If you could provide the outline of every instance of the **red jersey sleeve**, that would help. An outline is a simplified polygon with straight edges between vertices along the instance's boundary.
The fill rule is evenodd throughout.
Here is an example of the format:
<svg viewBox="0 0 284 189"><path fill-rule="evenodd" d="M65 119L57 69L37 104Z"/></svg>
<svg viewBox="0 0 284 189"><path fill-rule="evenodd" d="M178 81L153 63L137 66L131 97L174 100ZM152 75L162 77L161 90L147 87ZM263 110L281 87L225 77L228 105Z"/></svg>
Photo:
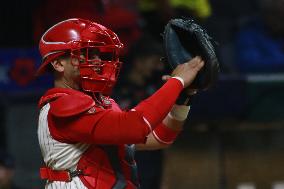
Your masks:
<svg viewBox="0 0 284 189"><path fill-rule="evenodd" d="M137 111L141 112L143 116L147 121L153 130L163 119L164 119L171 109L183 88L183 85L178 79L172 78L166 82L162 87L151 96L137 105L134 109Z"/></svg>
<svg viewBox="0 0 284 189"><path fill-rule="evenodd" d="M96 107L89 110L89 111L79 115L70 117L57 117L49 113L48 116L48 123L51 134L55 139L64 142L68 143L81 142L86 143L109 144L125 144L140 143L144 143L148 134L151 130L146 126L141 114L141 113L132 111L128 112L119 112L112 110L106 110Z"/></svg>
<svg viewBox="0 0 284 189"><path fill-rule="evenodd" d="M50 110L48 116L48 124L50 132L53 138L60 141L68 143L82 142L85 143L110 144L127 144L144 143L148 134L161 122L168 113L175 102L179 94L183 88L183 86L179 80L172 78L163 85L157 92L134 108L135 111L123 112L119 110L118 106L114 104L116 108L107 110L93 105L91 101L86 98L83 94L79 94L72 92L72 97L66 95L57 99L50 103ZM76 110L80 107L80 111ZM72 109L76 109L75 113Z"/></svg>

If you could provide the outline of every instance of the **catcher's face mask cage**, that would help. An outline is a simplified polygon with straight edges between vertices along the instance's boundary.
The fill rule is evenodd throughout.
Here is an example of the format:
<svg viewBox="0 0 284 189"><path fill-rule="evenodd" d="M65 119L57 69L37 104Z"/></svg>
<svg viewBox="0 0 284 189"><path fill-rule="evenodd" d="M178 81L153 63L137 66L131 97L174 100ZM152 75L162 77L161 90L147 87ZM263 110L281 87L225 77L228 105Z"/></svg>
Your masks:
<svg viewBox="0 0 284 189"><path fill-rule="evenodd" d="M73 65L77 65L77 60L79 63L80 76L81 82L81 86L84 91L93 92L100 92L105 95L109 95L117 80L122 63L119 60L118 52L118 48L114 45L105 45L99 42L89 42L73 41L73 47L71 50L71 60ZM74 62L76 59L76 63Z"/></svg>

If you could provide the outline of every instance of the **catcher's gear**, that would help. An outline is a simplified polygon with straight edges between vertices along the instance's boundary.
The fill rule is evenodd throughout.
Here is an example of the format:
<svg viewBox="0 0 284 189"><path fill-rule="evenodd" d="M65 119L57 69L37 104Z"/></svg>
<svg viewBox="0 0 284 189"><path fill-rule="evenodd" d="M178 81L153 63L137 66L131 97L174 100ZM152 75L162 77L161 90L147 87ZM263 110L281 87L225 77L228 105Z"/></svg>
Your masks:
<svg viewBox="0 0 284 189"><path fill-rule="evenodd" d="M80 63L79 67L80 73L81 86L83 90L91 92L100 92L106 95L109 95L116 81L122 63L119 60L119 53L123 46L116 34L107 28L97 23L86 20L75 18L72 19L69 19L56 24L46 31L40 40L39 47L40 52L43 58L43 62L37 73L39 75L45 71L50 62L67 53L71 54L71 60L77 59Z"/></svg>
<svg viewBox="0 0 284 189"><path fill-rule="evenodd" d="M41 108L48 103L50 103L51 104L50 113L55 116L58 117L67 117L77 115L87 111L93 107L95 106L95 101L89 96L83 93L71 89L59 88L53 88L48 91L40 100L37 107Z"/></svg>
<svg viewBox="0 0 284 189"><path fill-rule="evenodd" d="M165 28L163 38L165 52L167 61L173 70L177 65L185 63L191 59L196 56L200 56L205 63L204 67L201 69L193 82L189 88L200 90L204 90L210 87L217 79L218 74L219 70L219 64L215 52L214 48L211 42L211 38L202 27L197 24L192 20L177 19L173 19L168 22Z"/></svg>

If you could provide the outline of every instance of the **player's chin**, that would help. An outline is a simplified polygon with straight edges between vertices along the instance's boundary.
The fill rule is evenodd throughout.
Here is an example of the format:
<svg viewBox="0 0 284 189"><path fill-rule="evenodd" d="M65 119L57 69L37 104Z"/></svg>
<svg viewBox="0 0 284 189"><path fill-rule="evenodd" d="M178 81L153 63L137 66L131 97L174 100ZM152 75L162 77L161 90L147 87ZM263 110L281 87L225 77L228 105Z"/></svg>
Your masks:
<svg viewBox="0 0 284 189"><path fill-rule="evenodd" d="M73 71L73 74L75 78L80 78L80 73L79 69L77 69Z"/></svg>
<svg viewBox="0 0 284 189"><path fill-rule="evenodd" d="M78 72L74 72L73 75L73 81L75 81L75 83L80 83L80 79L81 81L80 77L80 73Z"/></svg>

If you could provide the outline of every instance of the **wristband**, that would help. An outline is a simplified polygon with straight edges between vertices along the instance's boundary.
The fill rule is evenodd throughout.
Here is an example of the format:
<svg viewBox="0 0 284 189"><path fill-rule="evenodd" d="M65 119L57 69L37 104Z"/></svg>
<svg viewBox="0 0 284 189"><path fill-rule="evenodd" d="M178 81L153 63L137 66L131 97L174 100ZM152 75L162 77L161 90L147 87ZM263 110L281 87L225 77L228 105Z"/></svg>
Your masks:
<svg viewBox="0 0 284 189"><path fill-rule="evenodd" d="M174 78L180 81L183 86L184 89L185 84L183 79L181 77L175 76L176 77L171 77Z"/></svg>
<svg viewBox="0 0 284 189"><path fill-rule="evenodd" d="M167 126L162 123L160 124L155 128L153 132L153 136L154 136L156 140L163 144L172 144L174 142L180 131L176 131L172 129L167 127Z"/></svg>
<svg viewBox="0 0 284 189"><path fill-rule="evenodd" d="M187 118L190 108L190 106L183 105L179 105L175 104L172 108L168 115L171 118L179 121L183 121Z"/></svg>

